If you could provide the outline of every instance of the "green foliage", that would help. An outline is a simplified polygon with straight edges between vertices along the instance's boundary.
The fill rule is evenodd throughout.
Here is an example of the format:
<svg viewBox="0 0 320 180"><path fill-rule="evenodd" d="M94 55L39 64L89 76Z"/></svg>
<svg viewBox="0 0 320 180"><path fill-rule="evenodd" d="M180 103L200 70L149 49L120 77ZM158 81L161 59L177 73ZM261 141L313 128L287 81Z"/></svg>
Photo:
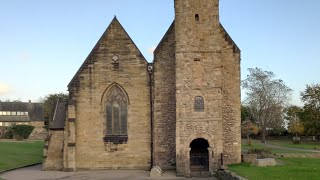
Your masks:
<svg viewBox="0 0 320 180"><path fill-rule="evenodd" d="M43 99L44 107L45 123L46 124L48 125L52 121L54 114L55 109L58 99L60 99L60 101L64 101L67 102L69 97L68 94L61 93L57 93L55 94L50 94L48 95Z"/></svg>
<svg viewBox="0 0 320 180"><path fill-rule="evenodd" d="M26 125L13 125L15 126L11 126L13 127L11 128L15 138L18 140L25 139L27 139L32 132L34 128L34 126Z"/></svg>
<svg viewBox="0 0 320 180"><path fill-rule="evenodd" d="M7 139L13 139L14 135L12 128L12 126L8 127L6 127L4 138Z"/></svg>
<svg viewBox="0 0 320 180"><path fill-rule="evenodd" d="M289 106L289 107L285 109L285 119L289 121L289 123L293 121L299 120L299 117L302 112L303 112L303 108L293 105L294 106Z"/></svg>
<svg viewBox="0 0 320 180"><path fill-rule="evenodd" d="M250 113L250 108L249 106L241 105L241 122L243 122L249 120L253 122L255 121L251 112Z"/></svg>
<svg viewBox="0 0 320 180"><path fill-rule="evenodd" d="M289 123L288 130L288 132L297 135L295 136L302 135L304 132L304 127L303 123L297 120L298 121L293 121Z"/></svg>
<svg viewBox="0 0 320 180"><path fill-rule="evenodd" d="M0 142L0 171L9 169L16 168L41 162L42 160L43 147L44 143L43 141L34 141L30 142L26 141L21 141L23 142Z"/></svg>
<svg viewBox="0 0 320 180"><path fill-rule="evenodd" d="M241 132L242 136L246 136L248 140L250 139L250 135L256 135L259 131L259 130L256 124L255 124L250 121L244 121L243 123L242 121L241 128Z"/></svg>
<svg viewBox="0 0 320 180"><path fill-rule="evenodd" d="M251 139L247 140L247 145L251 147L252 145L253 147L253 141L254 140Z"/></svg>
<svg viewBox="0 0 320 180"><path fill-rule="evenodd" d="M303 110L303 112L301 112L299 117L304 124L306 134L309 135L320 136L320 84L315 84L311 85L307 85L305 91L301 93L301 98L302 100L305 104Z"/></svg>
<svg viewBox="0 0 320 180"><path fill-rule="evenodd" d="M252 144L253 145L248 145L247 142L248 141L242 140L242 150L249 151L247 150L254 149L264 149L262 148L270 149L273 155L274 154L288 154L286 153L293 154L291 153L298 154L310 154L310 152L303 151L304 148L305 149L313 150L316 149L320 149L320 142L313 142L305 141L301 141L301 144L293 144L291 140L268 140L268 144L276 145L277 146L291 148L302 149L303 150L288 149L283 149L275 147L271 147L264 143L262 143L258 140L252 140L251 138Z"/></svg>
<svg viewBox="0 0 320 180"><path fill-rule="evenodd" d="M284 165L273 167L259 167L251 166L250 164L246 163L237 164L233 165L229 165L230 170L240 175L241 176L251 180L266 180L281 179L310 180L315 180L319 179L320 175L319 167L320 159L302 158L280 158L276 160L278 160Z"/></svg>
<svg viewBox="0 0 320 180"><path fill-rule="evenodd" d="M272 153L271 149L265 148L253 148L248 150L248 154L258 154L259 155L272 154Z"/></svg>
<svg viewBox="0 0 320 180"><path fill-rule="evenodd" d="M280 79L275 79L275 74L270 71L265 71L259 68L249 68L249 74L246 79L242 81L242 86L245 90L247 96L245 100L246 107L247 105L253 118L258 124L261 131L262 140L265 140L267 133L267 129L275 129L284 126L283 115L283 111L287 103L290 99L292 90Z"/></svg>
<svg viewBox="0 0 320 180"><path fill-rule="evenodd" d="M46 123L43 127L44 129L49 130L49 125L47 124Z"/></svg>
<svg viewBox="0 0 320 180"><path fill-rule="evenodd" d="M282 126L278 126L280 127L275 127L271 129L267 130L269 136L280 136L284 134L287 130Z"/></svg>
<svg viewBox="0 0 320 180"><path fill-rule="evenodd" d="M19 99L17 100L13 100L7 99L3 102L23 102ZM0 102L1 102L1 101L0 100Z"/></svg>
<svg viewBox="0 0 320 180"><path fill-rule="evenodd" d="M300 119L301 114L303 113L303 109L297 106L291 106L287 108L286 108L285 112L286 114L285 119L289 121L288 128L288 132L297 136L299 135L303 135L304 131L304 126ZM296 142L298 141L293 141Z"/></svg>

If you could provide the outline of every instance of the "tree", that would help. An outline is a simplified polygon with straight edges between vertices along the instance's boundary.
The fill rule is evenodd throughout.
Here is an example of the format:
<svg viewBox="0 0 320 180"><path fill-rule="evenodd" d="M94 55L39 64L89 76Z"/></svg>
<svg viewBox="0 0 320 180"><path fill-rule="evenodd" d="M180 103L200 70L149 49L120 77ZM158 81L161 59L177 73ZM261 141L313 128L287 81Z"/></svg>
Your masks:
<svg viewBox="0 0 320 180"><path fill-rule="evenodd" d="M305 131L307 135L313 135L318 137L319 140L320 132L320 84L313 84L311 85L307 85L305 91L301 92L301 99L305 104L303 108L303 112L300 114L300 118L302 122L303 122L305 127Z"/></svg>
<svg viewBox="0 0 320 180"><path fill-rule="evenodd" d="M243 122L249 120L253 121L254 123L254 120L250 111L250 108L248 106L242 105L241 106L241 122Z"/></svg>
<svg viewBox="0 0 320 180"><path fill-rule="evenodd" d="M304 126L300 119L301 113L302 115L303 110L302 108L294 105L291 106L285 109L285 119L287 120L288 126L288 132L292 134L295 134L296 136L297 137L293 139L299 140L298 139L298 135L302 135L304 132Z"/></svg>
<svg viewBox="0 0 320 180"><path fill-rule="evenodd" d="M242 136L246 136L248 140L248 143L250 139L250 135L254 135L252 134L256 135L259 131L258 126L251 122L252 121L247 120L247 121L242 122L241 127L241 132Z"/></svg>
<svg viewBox="0 0 320 180"><path fill-rule="evenodd" d="M290 123L288 127L288 132L296 135L297 138L299 136L297 135L302 135L304 132L304 127L303 123L298 120L294 121L290 122Z"/></svg>
<svg viewBox="0 0 320 180"><path fill-rule="evenodd" d="M285 118L288 122L289 123L297 120L297 118L298 120L300 115L303 111L304 110L300 107L294 105L292 106L291 106L285 109Z"/></svg>
<svg viewBox="0 0 320 180"><path fill-rule="evenodd" d="M22 102L20 99L16 100L5 99L7 100L3 101L4 102ZM0 102L1 102L1 101L0 100Z"/></svg>
<svg viewBox="0 0 320 180"><path fill-rule="evenodd" d="M292 90L288 87L285 84L281 79L275 79L275 74L270 71L265 71L259 68L249 68L249 74L246 79L242 81L242 86L245 90L247 96L245 100L246 105L248 106L253 117L256 121L261 131L262 141L264 141L267 134L267 129L274 129L281 128L284 124L283 111L287 104L290 99Z"/></svg>
<svg viewBox="0 0 320 180"><path fill-rule="evenodd" d="M42 100L44 104L44 113L46 124L50 124L53 119L55 109L56 105L56 104L59 98L62 102L63 101L67 102L69 97L67 94L61 93L55 93L57 94L52 94L46 95L44 99Z"/></svg>

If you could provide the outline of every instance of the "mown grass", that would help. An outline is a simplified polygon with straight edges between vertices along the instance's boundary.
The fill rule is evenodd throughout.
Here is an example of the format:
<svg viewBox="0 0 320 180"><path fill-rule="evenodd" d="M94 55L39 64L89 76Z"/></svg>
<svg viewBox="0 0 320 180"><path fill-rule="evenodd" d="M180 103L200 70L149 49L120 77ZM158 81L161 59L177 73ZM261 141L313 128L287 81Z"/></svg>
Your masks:
<svg viewBox="0 0 320 180"><path fill-rule="evenodd" d="M269 140L268 143L274 145L290 148L294 148L310 150L320 150L320 142L308 141L301 141L301 143L299 144L293 144L292 141L288 140Z"/></svg>
<svg viewBox="0 0 320 180"><path fill-rule="evenodd" d="M281 165L273 167L259 167L251 166L250 164L246 163L231 165L229 167L231 171L235 172L241 176L251 180L268 180L272 179L273 180L277 179L281 180L285 179L292 180L315 180L319 179L320 175L320 159L302 158L280 158L277 160L281 161Z"/></svg>
<svg viewBox="0 0 320 180"><path fill-rule="evenodd" d="M270 149L272 153L277 154L284 154L288 153L293 154L291 153L298 154L312 154L312 152L307 152L300 150L293 150L281 149L274 147L268 147L266 144L262 143L258 140L252 140L252 145L248 145L246 140L243 139L242 142L242 150L259 149ZM268 144L271 144L283 147L293 148L306 147L311 147L312 144L304 144L304 142L301 144L297 144L301 146L294 146L290 147L290 143L289 141L281 140L268 140ZM299 148L302 149L308 149L306 148ZM292 143L291 141L292 145L295 145ZM285 146L286 145L288 146Z"/></svg>
<svg viewBox="0 0 320 180"><path fill-rule="evenodd" d="M25 141L21 142L0 142L0 171L21 167L33 164L42 162L42 158L43 148L44 142L40 141Z"/></svg>

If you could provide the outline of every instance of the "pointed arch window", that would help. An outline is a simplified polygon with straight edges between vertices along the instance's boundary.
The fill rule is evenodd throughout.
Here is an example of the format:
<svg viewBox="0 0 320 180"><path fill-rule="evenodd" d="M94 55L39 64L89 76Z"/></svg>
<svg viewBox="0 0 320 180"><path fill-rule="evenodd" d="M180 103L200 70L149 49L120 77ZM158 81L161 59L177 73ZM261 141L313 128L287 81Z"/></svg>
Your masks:
<svg viewBox="0 0 320 180"><path fill-rule="evenodd" d="M126 142L128 138L127 133L127 114L128 110L127 107L128 101L126 97L126 95L123 91L123 90L116 86L111 89L111 90L108 95L106 101L106 133L104 140L107 142L112 142L116 144L120 144Z"/></svg>
<svg viewBox="0 0 320 180"><path fill-rule="evenodd" d="M204 110L204 101L203 97L199 96L197 96L196 98L195 96L194 103L194 108L195 112L203 112Z"/></svg>

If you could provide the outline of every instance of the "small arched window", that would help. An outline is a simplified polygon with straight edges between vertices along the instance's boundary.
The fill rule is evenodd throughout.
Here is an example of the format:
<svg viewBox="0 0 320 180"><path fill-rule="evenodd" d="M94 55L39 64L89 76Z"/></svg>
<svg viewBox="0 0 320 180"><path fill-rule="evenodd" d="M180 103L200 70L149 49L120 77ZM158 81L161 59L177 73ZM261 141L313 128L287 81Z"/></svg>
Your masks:
<svg viewBox="0 0 320 180"><path fill-rule="evenodd" d="M196 98L195 96L194 104L194 108L195 112L203 112L204 110L204 101L203 97L199 96L197 96Z"/></svg>
<svg viewBox="0 0 320 180"><path fill-rule="evenodd" d="M196 14L195 16L195 20L197 23L200 19L199 14Z"/></svg>
<svg viewBox="0 0 320 180"><path fill-rule="evenodd" d="M126 142L128 138L127 135L127 103L128 101L125 94L124 93L119 87L115 86L109 92L106 102L106 135L104 139L107 142L112 142L116 144L118 144Z"/></svg>

